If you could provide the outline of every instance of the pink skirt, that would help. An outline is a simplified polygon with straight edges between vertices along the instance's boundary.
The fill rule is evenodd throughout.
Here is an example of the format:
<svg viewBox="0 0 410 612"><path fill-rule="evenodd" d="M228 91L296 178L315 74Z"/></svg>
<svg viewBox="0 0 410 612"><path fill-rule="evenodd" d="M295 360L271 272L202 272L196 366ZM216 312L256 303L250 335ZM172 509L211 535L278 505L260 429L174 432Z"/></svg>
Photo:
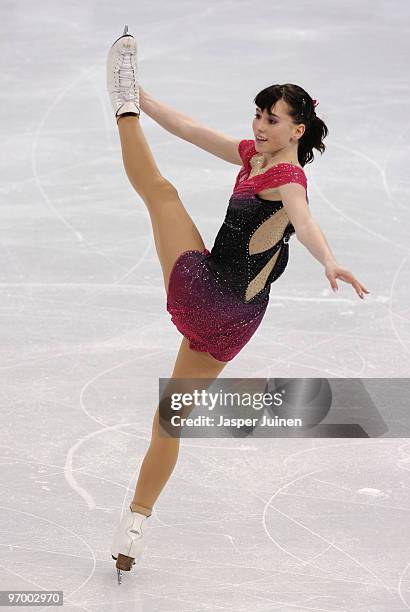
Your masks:
<svg viewBox="0 0 410 612"><path fill-rule="evenodd" d="M260 324L267 308L269 297L264 303L243 303L232 290L218 280L205 263L211 254L206 248L202 251L190 249L181 254L175 262L170 274L167 298L167 310L171 316L171 320L177 328L189 341L190 349L207 352L217 360L227 362L234 358L247 343L253 335Z"/></svg>

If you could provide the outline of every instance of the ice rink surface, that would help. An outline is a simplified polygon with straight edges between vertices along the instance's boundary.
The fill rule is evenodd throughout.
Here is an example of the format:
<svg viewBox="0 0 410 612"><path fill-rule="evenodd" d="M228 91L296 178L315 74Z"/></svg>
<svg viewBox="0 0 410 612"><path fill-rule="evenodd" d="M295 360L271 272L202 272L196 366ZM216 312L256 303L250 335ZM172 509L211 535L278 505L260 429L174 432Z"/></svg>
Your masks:
<svg viewBox="0 0 410 612"><path fill-rule="evenodd" d="M237 138L252 138L253 100L258 91L274 83L297 83L319 101L317 112L329 127L325 153L306 166L311 213L322 229L339 263L352 271L371 293L361 301L351 286L339 280L339 293L333 294L321 264L292 236L288 269L272 288L269 309L256 335L223 373L224 377L310 377L405 378L410 376L410 246L409 4L403 1L261 2L219 0L210 2L38 1L4 0L0 6L1 137L1 417L0 588L4 590L64 590L64 611L139 612L245 611L402 612L410 609L410 439L344 439L182 440L178 463L150 518L149 542L138 564L119 587L109 549L113 530L131 498L141 462L149 444L159 378L170 376L181 338L165 309L166 297L148 214L123 169L118 131L105 88L105 65L108 49L127 23L138 41L140 82L155 98L212 128ZM169 133L143 114L140 120L162 174L173 182L210 249L222 223L238 169Z"/></svg>

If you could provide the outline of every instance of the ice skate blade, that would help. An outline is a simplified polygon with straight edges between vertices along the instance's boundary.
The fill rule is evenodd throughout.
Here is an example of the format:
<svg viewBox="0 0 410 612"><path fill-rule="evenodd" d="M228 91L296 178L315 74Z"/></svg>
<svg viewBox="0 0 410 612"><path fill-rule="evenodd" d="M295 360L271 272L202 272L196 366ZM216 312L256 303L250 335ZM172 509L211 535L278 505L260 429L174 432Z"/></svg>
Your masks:
<svg viewBox="0 0 410 612"><path fill-rule="evenodd" d="M128 32L128 27L129 26L125 25L124 31L123 35L122 35L116 40L114 42L111 47L111 48L121 39L125 37L135 38L130 34Z"/></svg>
<svg viewBox="0 0 410 612"><path fill-rule="evenodd" d="M121 570L119 569L117 569L117 576L118 584L120 585L122 581L122 577Z"/></svg>

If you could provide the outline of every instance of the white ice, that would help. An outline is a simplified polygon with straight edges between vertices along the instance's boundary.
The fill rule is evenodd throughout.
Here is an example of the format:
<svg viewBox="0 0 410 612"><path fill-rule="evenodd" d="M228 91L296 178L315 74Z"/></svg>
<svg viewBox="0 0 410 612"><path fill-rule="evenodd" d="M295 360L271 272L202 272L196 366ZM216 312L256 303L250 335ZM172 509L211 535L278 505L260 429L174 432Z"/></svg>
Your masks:
<svg viewBox="0 0 410 612"><path fill-rule="evenodd" d="M159 378L170 376L181 338L165 309L166 297L148 214L123 169L118 131L105 89L105 62L108 49L127 23L139 42L140 82L154 97L210 127L237 138L251 138L255 93L273 83L297 82L319 101L317 111L329 127L325 153L306 167L311 213L322 229L339 263L351 270L371 292L361 301L351 286L339 280L339 293L333 294L321 264L293 236L289 267L272 289L268 312L255 337L224 371L223 377L302 377L407 378L410 372L409 117L409 4L403 1L259 2L244 0L149 2L5 0L0 5L1 239L1 411L0 590L64 590L66 612L143 612L244 611L403 612L410 609L410 443L404 438L344 439L182 440L178 464L152 514L149 545L140 561L119 587L109 549L113 530L131 498L142 459L149 444ZM140 121L162 174L173 182L209 248L222 222L238 168L172 135L143 115Z"/></svg>

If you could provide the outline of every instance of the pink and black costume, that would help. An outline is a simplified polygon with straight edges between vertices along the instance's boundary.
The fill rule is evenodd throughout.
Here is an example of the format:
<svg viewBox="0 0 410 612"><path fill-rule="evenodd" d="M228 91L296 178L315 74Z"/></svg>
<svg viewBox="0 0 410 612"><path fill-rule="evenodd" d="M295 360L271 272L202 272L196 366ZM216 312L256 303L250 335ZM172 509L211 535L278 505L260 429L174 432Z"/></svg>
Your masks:
<svg viewBox="0 0 410 612"><path fill-rule="evenodd" d="M243 164L237 176L224 221L216 237L211 251L188 250L181 254L175 262L170 275L167 299L167 310L171 315L171 319L178 329L189 341L191 349L208 352L219 361L229 361L246 345L260 324L267 308L271 284L283 273L288 262L289 251L288 240L295 231L280 200L272 201L262 198L256 194L266 189L272 189L288 183L299 183L307 190L307 180L303 169L291 163L279 163L260 174L250 178L252 156L260 154L256 151L254 140L241 140L238 148Z"/></svg>

